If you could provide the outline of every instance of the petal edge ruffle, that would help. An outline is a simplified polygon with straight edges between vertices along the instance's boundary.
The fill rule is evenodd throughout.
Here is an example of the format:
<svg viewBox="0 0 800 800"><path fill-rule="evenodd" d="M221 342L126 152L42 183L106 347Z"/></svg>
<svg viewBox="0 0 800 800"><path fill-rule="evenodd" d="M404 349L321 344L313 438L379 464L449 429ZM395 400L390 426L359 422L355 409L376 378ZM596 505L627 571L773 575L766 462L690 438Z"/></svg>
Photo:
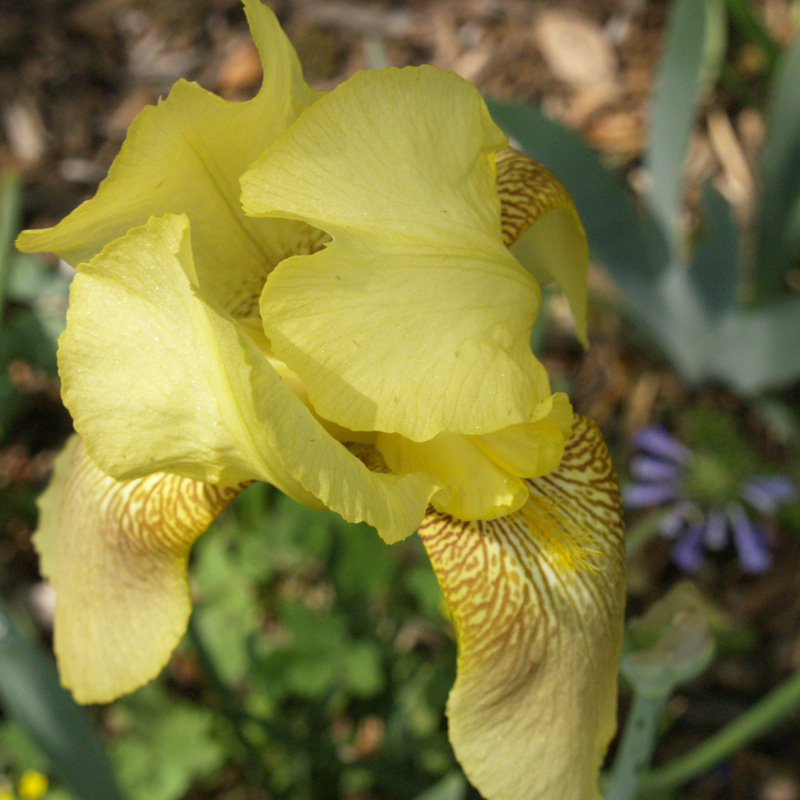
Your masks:
<svg viewBox="0 0 800 800"><path fill-rule="evenodd" d="M298 58L272 11L257 0L244 0L245 9L264 72L262 87L254 98L241 102L229 102L191 82L177 81L167 98L143 109L130 126L124 143L94 197L82 204L57 225L49 229L23 231L16 245L24 251L53 251L74 266L89 261L108 243L155 215L185 213L190 218L200 284L215 297L220 305L239 318L255 311L267 272L290 253L313 252L319 245L319 233L295 221L247 218L239 204L239 179L243 172L304 110L323 94L306 86Z"/></svg>
<svg viewBox="0 0 800 800"><path fill-rule="evenodd" d="M248 214L300 219L331 234L332 240L321 253L284 260L269 276L260 303L265 332L277 356L298 374L318 414L346 428L396 433L418 443L445 431L473 435L528 421L531 408L550 394L546 374L530 350L529 337L541 300L538 284L510 253L502 240L493 153L506 146L507 139L492 121L476 88L457 76L427 66L359 72L308 109L244 175L242 201Z"/></svg>

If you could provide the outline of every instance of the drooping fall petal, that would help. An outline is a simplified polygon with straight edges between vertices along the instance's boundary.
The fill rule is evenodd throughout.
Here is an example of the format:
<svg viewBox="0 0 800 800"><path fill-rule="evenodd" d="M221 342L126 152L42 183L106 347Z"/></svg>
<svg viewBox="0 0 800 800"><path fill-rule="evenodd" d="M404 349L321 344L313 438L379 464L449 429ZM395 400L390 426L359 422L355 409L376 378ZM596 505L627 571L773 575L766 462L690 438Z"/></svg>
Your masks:
<svg viewBox="0 0 800 800"><path fill-rule="evenodd" d="M615 728L617 666L621 644L624 597L624 555L618 490L609 455L594 422L576 416L573 433L558 469L529 483L530 499L515 515L488 522L466 522L431 513L420 530L455 623L459 644L458 675L448 703L450 740L469 779L488 800L597 800L599 768Z"/></svg>
<svg viewBox="0 0 800 800"><path fill-rule="evenodd" d="M414 533L434 488L430 478L416 474L398 476L373 473L342 444L334 439L280 377L248 334L197 285L187 217L168 214L131 231L108 246L89 263L81 266L73 281L66 330L59 343L59 365L64 400L93 460L106 473L119 480L141 477L156 472L171 472L212 484L233 485L248 480L266 480L305 505L325 505L351 521L368 521L390 542Z"/></svg>
<svg viewBox="0 0 800 800"><path fill-rule="evenodd" d="M187 213L192 223L192 234L200 282L225 309L241 317L255 311L266 273L290 253L314 251L319 238L305 225L294 222L247 218L239 204L239 179L249 164L322 94L306 86L297 56L272 12L258 0L245 0L245 9L264 70L264 82L257 96L246 102L228 102L192 83L179 80L166 100L144 109L132 124L120 152L94 197L80 206L54 228L23 232L16 244L24 251L50 250L75 266L94 257L104 246L154 216L170 213Z"/></svg>
<svg viewBox="0 0 800 800"><path fill-rule="evenodd" d="M134 690L158 674L185 631L191 607L187 570L188 553L193 543L242 486L222 488L161 472L128 482L118 482L108 477L90 460L78 436L74 436L57 460L53 479L40 500L40 522L35 541L41 560L43 573L56 589L55 644L62 683L83 703L107 702L124 693Z"/></svg>
<svg viewBox="0 0 800 800"><path fill-rule="evenodd" d="M397 433L414 441L425 441L442 432L477 434L528 421L531 408L550 394L546 373L530 351L529 336L540 305L540 287L503 246L493 153L507 144L474 86L452 74L424 67L359 73L317 102L255 163L242 179L244 208L250 214L300 219L331 234L333 241L320 253L285 260L268 277L261 301L263 326L275 352L300 378L318 414L350 429Z"/></svg>
<svg viewBox="0 0 800 800"><path fill-rule="evenodd" d="M504 241L521 263L542 283L555 280L567 298L575 318L578 337L584 345L588 344L586 326L588 259L588 243L575 206L567 190L554 174L541 164L511 148L497 153L497 186L502 208L501 220Z"/></svg>

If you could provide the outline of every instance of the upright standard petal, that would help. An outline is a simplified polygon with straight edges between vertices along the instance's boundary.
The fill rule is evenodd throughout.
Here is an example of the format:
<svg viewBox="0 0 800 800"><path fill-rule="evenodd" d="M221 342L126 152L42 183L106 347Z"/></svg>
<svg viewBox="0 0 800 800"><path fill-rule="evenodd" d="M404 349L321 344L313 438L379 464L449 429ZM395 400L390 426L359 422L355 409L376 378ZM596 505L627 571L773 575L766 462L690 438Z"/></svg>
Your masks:
<svg viewBox="0 0 800 800"><path fill-rule="evenodd" d="M621 647L624 601L624 553L621 512L616 479L601 435L592 421L576 416L573 433L557 470L529 482L530 500L515 515L488 522L466 522L431 513L420 530L455 623L459 644L457 679L448 702L450 740L468 777L487 800L589 800L600 797L597 784L600 765L615 728L617 666Z"/></svg>
<svg viewBox="0 0 800 800"><path fill-rule="evenodd" d="M51 250L73 265L88 261L108 243L155 215L186 212L192 222L192 234L200 282L225 309L239 317L254 313L268 271L289 253L312 252L318 241L307 226L294 222L246 218L239 205L239 178L250 164L320 95L304 83L298 58L271 10L257 0L245 0L245 8L264 71L264 82L257 96L246 102L228 102L194 84L179 80L166 100L143 110L130 127L126 140L96 194L51 229L22 232L16 245L24 251Z"/></svg>
<svg viewBox="0 0 800 800"><path fill-rule="evenodd" d="M197 286L187 218L168 214L131 231L81 268L73 280L66 330L58 345L63 398L94 462L112 477L122 480L141 477L156 472L170 472L213 484L230 485L253 479L268 481L305 505L325 505L351 521L368 521L390 542L414 533L435 487L429 478L418 474L402 476L374 474L342 444L334 439L273 369L268 360L240 325Z"/></svg>
<svg viewBox="0 0 800 800"><path fill-rule="evenodd" d="M397 433L414 441L426 441L441 432L481 434L528 421L532 408L550 394L546 373L530 351L529 336L540 305L540 288L503 245L493 152L506 147L506 139L492 121L477 89L457 76L428 67L378 70L357 74L315 104L258 160L242 179L244 208L250 214L300 219L329 233L334 241L318 254L287 259L269 276L260 302L264 329L276 355L297 373L320 415L350 429Z"/></svg>
<svg viewBox="0 0 800 800"><path fill-rule="evenodd" d="M72 438L57 460L53 479L40 500L40 522L35 541L45 575L56 588L55 647L62 682L81 703L107 702L144 684L158 674L185 631L191 607L186 565L191 545L242 486L222 488L162 473L123 483L108 478L89 458L78 436Z"/></svg>

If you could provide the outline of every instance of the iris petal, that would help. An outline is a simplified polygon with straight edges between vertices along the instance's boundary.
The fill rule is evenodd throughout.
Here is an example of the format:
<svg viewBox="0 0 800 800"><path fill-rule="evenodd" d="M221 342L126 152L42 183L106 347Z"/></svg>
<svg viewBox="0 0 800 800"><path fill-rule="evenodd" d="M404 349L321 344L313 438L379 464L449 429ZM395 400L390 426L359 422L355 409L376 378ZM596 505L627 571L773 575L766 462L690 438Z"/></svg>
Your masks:
<svg viewBox="0 0 800 800"><path fill-rule="evenodd" d="M455 623L459 641L458 676L448 702L451 741L468 777L488 800L589 800L600 797L597 784L599 769L616 724L617 665L621 646L624 599L624 554L618 489L610 458L596 426L586 418L576 417L574 430L558 469L529 483L530 501L515 515L487 522L462 522L441 514L430 514L420 530Z"/></svg>
<svg viewBox="0 0 800 800"><path fill-rule="evenodd" d="M455 75L422 67L359 73L312 106L250 169L242 179L244 207L249 214L298 218L331 234L333 241L321 253L284 260L269 277L260 303L264 328L277 356L299 375L318 414L350 429L397 433L419 443L441 432L479 434L528 421L531 409L550 394L546 373L530 351L529 336L540 305L540 287L503 246L493 153L507 144L475 88Z"/></svg>
<svg viewBox="0 0 800 800"><path fill-rule="evenodd" d="M574 204L565 187L549 169L512 148L497 153L497 186L502 208L502 229L504 241L519 260L541 283L555 280L566 296L576 321L578 337L584 345L588 344L586 325L588 260L588 243Z"/></svg>
<svg viewBox="0 0 800 800"><path fill-rule="evenodd" d="M304 84L298 58L272 12L258 0L246 0L245 8L264 71L264 82L257 96L246 102L228 102L192 83L179 80L166 100L142 110L130 128L124 145L94 197L83 204L52 229L23 232L17 246L24 251L50 250L74 265L90 260L107 244L154 216L170 213L186 213L192 221L192 236L200 282L227 311L243 317L255 310L265 278L271 268L290 253L311 252L319 245L319 233L298 222L246 218L239 204L239 178L251 162L289 126L301 112L321 95Z"/></svg>
<svg viewBox="0 0 800 800"><path fill-rule="evenodd" d="M106 702L143 684L157 675L184 633L191 608L187 568L189 548L242 486L223 488L160 472L134 481L118 482L105 475L89 458L79 437L73 437L57 460L53 479L40 500L40 522L35 541L44 573L56 588L55 643L61 679L80 703Z"/></svg>
<svg viewBox="0 0 800 800"><path fill-rule="evenodd" d="M108 474L122 481L156 472L172 472L209 483L228 485L255 479L269 482L305 505L325 505L351 521L368 521L390 542L414 533L435 487L430 479L415 473L400 477L373 473L343 445L334 439L284 382L244 329L197 286L187 218L168 214L131 231L81 268L73 281L67 327L58 347L63 397L92 459Z"/></svg>

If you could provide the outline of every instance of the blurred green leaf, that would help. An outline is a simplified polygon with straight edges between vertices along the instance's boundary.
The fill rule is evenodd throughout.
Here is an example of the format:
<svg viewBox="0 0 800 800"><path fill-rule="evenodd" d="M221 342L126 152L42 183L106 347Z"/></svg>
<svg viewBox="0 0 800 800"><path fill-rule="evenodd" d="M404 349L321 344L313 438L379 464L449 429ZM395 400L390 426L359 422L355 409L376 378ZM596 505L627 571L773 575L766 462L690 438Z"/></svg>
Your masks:
<svg viewBox="0 0 800 800"><path fill-rule="evenodd" d="M20 220L20 207L21 181L19 175L9 171L0 174L0 323L2 323L6 298L6 287L11 269L11 264L13 249L13 242L19 230Z"/></svg>
<svg viewBox="0 0 800 800"><path fill-rule="evenodd" d="M7 775L13 772L21 773L24 769L33 769L46 774L50 768L50 763L48 759L24 727L15 720L9 719L0 724L0 774Z"/></svg>
<svg viewBox="0 0 800 800"><path fill-rule="evenodd" d="M800 84L800 35L781 54L777 65L771 90L767 120L767 135L762 155L760 190L761 205L752 289L756 300L764 300L783 287L787 269L800 265L800 103L797 98Z"/></svg>
<svg viewBox="0 0 800 800"><path fill-rule="evenodd" d="M221 767L225 760L225 748L218 738L214 726L214 717L211 712L186 702L175 700L155 684L138 691L114 708L119 718L116 723L124 729L113 743L112 752L118 768L119 779L131 800L176 800L184 795L194 782L212 774Z"/></svg>
<svg viewBox="0 0 800 800"><path fill-rule="evenodd" d="M375 696L384 688L385 682L382 665L382 658L381 651L377 644L367 639L347 643L342 652L343 676L346 681L347 687L355 696L366 698Z"/></svg>
<svg viewBox="0 0 800 800"><path fill-rule="evenodd" d="M710 184L704 184L703 189L705 216L705 227L694 250L689 268L691 281L703 302L708 315L714 318L734 307L737 297L739 262L738 233L732 216L730 205Z"/></svg>
<svg viewBox="0 0 800 800"><path fill-rule="evenodd" d="M766 59L767 64L765 68L768 73L772 71L781 49L757 15L752 0L727 0L726 4L732 23L740 32L745 39L760 48Z"/></svg>
<svg viewBox="0 0 800 800"><path fill-rule="evenodd" d="M698 102L718 75L725 52L726 36L726 14L723 0L675 0L671 7L660 66L657 75L645 161L651 183L649 195L651 208L676 253L678 236L677 224L682 206L682 191L685 161L692 130L695 126Z"/></svg>
<svg viewBox="0 0 800 800"><path fill-rule="evenodd" d="M16 302L31 305L35 305L40 298L55 295L59 298L63 307L68 293L69 286L71 282L71 276L61 271L38 256L24 253L13 253L11 260L11 265L6 292L7 298Z"/></svg>
<svg viewBox="0 0 800 800"><path fill-rule="evenodd" d="M443 593L437 579L430 562L423 562L407 570L405 574L405 584L408 591L415 599L422 613L431 618L445 617L447 612Z"/></svg>
<svg viewBox="0 0 800 800"><path fill-rule="evenodd" d="M466 781L462 773L455 771L448 774L433 786L418 796L415 800L462 800L466 797L467 787Z"/></svg>
<svg viewBox="0 0 800 800"><path fill-rule="evenodd" d="M630 192L603 164L598 155L578 135L546 117L539 109L529 105L487 101L490 111L497 123L532 157L549 167L563 182L574 199L588 237L592 256L606 268L611 276L630 296L635 297L657 276L667 263L668 253L665 241L653 219L639 210Z"/></svg>
<svg viewBox="0 0 800 800"><path fill-rule="evenodd" d="M37 257L25 254L17 254L13 257L7 290L7 298L19 304L23 304L33 311L49 341L51 350L55 351L58 337L64 328L71 276L62 272L57 268Z"/></svg>
<svg viewBox="0 0 800 800"><path fill-rule="evenodd" d="M34 311L23 308L14 308L6 315L5 323L0 331L0 367L4 368L13 361L18 359L55 374L57 367L55 341L44 327L40 318Z"/></svg>
<svg viewBox="0 0 800 800"><path fill-rule="evenodd" d="M708 356L708 378L721 378L742 393L751 395L770 387L780 386L796 379L800 373L800 296L774 302L767 306L739 311L726 315L722 320L718 331L716 355L712 350Z"/></svg>
<svg viewBox="0 0 800 800"><path fill-rule="evenodd" d="M715 643L711 627L719 618L719 611L704 600L695 584L684 581L673 587L650 607L645 614L630 621L627 627L627 646L620 665L621 672L639 694L656 698L667 698L677 686L696 677L708 668L715 654Z"/></svg>
<svg viewBox="0 0 800 800"><path fill-rule="evenodd" d="M342 532L334 554L333 575L336 586L345 597L372 596L388 593L398 570L397 562L375 530L365 525L352 525Z"/></svg>
<svg viewBox="0 0 800 800"><path fill-rule="evenodd" d="M55 668L39 647L23 635L4 602L0 598L0 698L5 710L23 726L43 750L64 782L70 786L82 800L119 800L120 796L110 764L106 757L97 734L83 710L76 705L69 694L60 686Z"/></svg>

